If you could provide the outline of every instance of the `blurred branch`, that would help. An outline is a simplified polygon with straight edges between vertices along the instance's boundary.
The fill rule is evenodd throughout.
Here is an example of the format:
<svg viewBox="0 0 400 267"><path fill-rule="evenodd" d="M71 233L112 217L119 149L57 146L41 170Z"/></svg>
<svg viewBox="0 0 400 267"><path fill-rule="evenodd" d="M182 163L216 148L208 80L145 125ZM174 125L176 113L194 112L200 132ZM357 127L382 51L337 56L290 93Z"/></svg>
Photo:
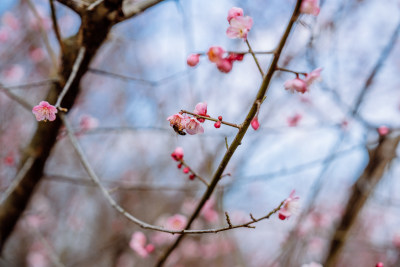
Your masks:
<svg viewBox="0 0 400 267"><path fill-rule="evenodd" d="M61 50L61 54L65 54L65 50L64 46L60 32L58 23L57 19L55 6L54 3L55 0L49 0L50 7L51 11L51 16L53 24L53 28Z"/></svg>
<svg viewBox="0 0 400 267"><path fill-rule="evenodd" d="M235 151L240 144L249 126L251 121L256 114L259 106L257 103L262 102L266 94L283 49L293 26L299 15L301 0L298 0L295 7L289 22L281 38L269 67L268 71L264 78L253 104L235 138L226 152L223 158L213 176L209 187L198 204L195 210L190 217L186 226L185 229L189 229L199 214L202 208L213 192L220 179L221 176ZM181 235L176 240L158 260L157 266L162 266L170 255L180 243L183 239L185 235Z"/></svg>
<svg viewBox="0 0 400 267"><path fill-rule="evenodd" d="M16 102L29 111L32 111L32 107L34 107L24 99L13 93L7 88L0 85L0 91L1 91L8 96L8 97Z"/></svg>
<svg viewBox="0 0 400 267"><path fill-rule="evenodd" d="M143 12L147 9L156 5L164 1L165 0L145 0L143 1L137 2L131 3L133 4L126 6L127 5L123 5L123 17L119 18L118 22L120 22L126 20Z"/></svg>
<svg viewBox="0 0 400 267"><path fill-rule="evenodd" d="M252 224L259 221L267 219L275 213L280 209L284 202L282 201L279 206L267 214L267 215L255 220L253 218L249 222L237 225L230 225L227 227L211 229L199 230L171 230L165 229L161 227L149 224L135 217L129 213L117 203L111 196L109 192L101 183L99 179L89 163L83 151L74 134L71 126L67 120L64 114L61 114L60 117L64 124L67 130L69 139L75 151L78 155L79 159L92 180L96 185L102 192L104 197L115 210L132 222L144 229L149 229L172 234L191 234L195 234L216 233L232 229L241 228L254 228Z"/></svg>
<svg viewBox="0 0 400 267"><path fill-rule="evenodd" d="M41 81L33 82L25 84L8 86L4 87L2 86L4 89L11 90L29 88L34 87L38 87L56 82L57 82L60 80L56 78L50 78Z"/></svg>
<svg viewBox="0 0 400 267"><path fill-rule="evenodd" d="M245 41L248 47L249 51L249 52L252 56L262 77L263 79L265 75L263 71L255 54L253 51L251 46L247 38L246 39Z"/></svg>
<svg viewBox="0 0 400 267"><path fill-rule="evenodd" d="M184 110L181 110L182 113L185 113L194 116L198 118L200 118L216 122L220 121L219 120L214 118L200 115ZM221 123L238 129L240 130L241 128L241 126L236 124L230 123L225 121L221 121Z"/></svg>
<svg viewBox="0 0 400 267"><path fill-rule="evenodd" d="M330 267L337 266L338 257L346 241L350 230L364 205L378 183L384 176L385 171L390 164L392 160L396 155L396 150L400 141L400 135L393 137L385 137L381 139L377 147L370 152L370 160L363 173L358 179L352 188L352 192L349 198L343 215L341 221L336 229L330 244L329 252L324 265L326 267Z"/></svg>
<svg viewBox="0 0 400 267"><path fill-rule="evenodd" d="M40 33L44 42L46 49L47 50L52 62L53 68L56 69L57 67L57 58L50 44L47 33L46 32L43 25L43 21L35 6L31 0L25 0L28 4L28 5L32 12L35 18L38 22L40 30Z"/></svg>

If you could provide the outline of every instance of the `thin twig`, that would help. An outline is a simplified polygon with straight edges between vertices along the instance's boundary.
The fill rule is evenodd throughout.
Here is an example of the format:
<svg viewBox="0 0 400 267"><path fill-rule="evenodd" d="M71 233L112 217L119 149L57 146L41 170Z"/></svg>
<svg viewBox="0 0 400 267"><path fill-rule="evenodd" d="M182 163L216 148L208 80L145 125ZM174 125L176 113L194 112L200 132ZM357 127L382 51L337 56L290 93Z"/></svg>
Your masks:
<svg viewBox="0 0 400 267"><path fill-rule="evenodd" d="M43 25L42 19L35 6L31 0L26 0L35 18L38 22L40 30L44 43L49 54L54 68L57 68L57 58L50 44L50 42L46 32Z"/></svg>
<svg viewBox="0 0 400 267"><path fill-rule="evenodd" d="M57 39L59 44L60 48L62 54L65 54L65 50L64 46L60 32L59 27L57 20L56 11L54 3L54 0L49 0L50 8L51 12L51 16L53 24L53 28Z"/></svg>
<svg viewBox="0 0 400 267"><path fill-rule="evenodd" d="M4 87L3 85L3 88L9 90L22 89L26 88L37 87L45 85L51 83L57 82L60 80L57 78L50 78L48 79L47 79L40 81L33 82L25 84L16 85L6 86Z"/></svg>
<svg viewBox="0 0 400 267"><path fill-rule="evenodd" d="M181 110L182 114L183 113L189 114L198 118L202 118L208 120L217 122L220 120L210 117L202 116L185 110ZM221 121L221 123L232 127L237 128L240 130L240 125L235 124L223 121Z"/></svg>
<svg viewBox="0 0 400 267"><path fill-rule="evenodd" d="M94 2L88 6L87 10L89 11L93 10L93 9L104 1L105 0L98 0Z"/></svg>
<svg viewBox="0 0 400 267"><path fill-rule="evenodd" d="M75 61L70 75L65 85L56 102L55 106L56 108L60 108L61 102L69 89L74 80L77 73L84 58L85 53L86 51L85 47L81 47L79 50L78 55Z"/></svg>
<svg viewBox="0 0 400 267"><path fill-rule="evenodd" d="M265 76L263 71L255 54L252 49L250 44L248 40L246 39L245 41L249 49L250 54L252 55L255 62L257 66L262 77L263 79L264 77Z"/></svg>
<svg viewBox="0 0 400 267"><path fill-rule="evenodd" d="M209 183L203 178L195 172L193 170L183 159L179 159L181 160L178 160L179 163L183 165L183 166L188 168L190 173L191 173L197 178L204 184L208 187L209 185Z"/></svg>
<svg viewBox="0 0 400 267"><path fill-rule="evenodd" d="M30 104L24 99L20 97L12 92L7 88L3 87L0 84L0 91L3 91L8 97L16 102L26 109L30 111L32 110L32 105Z"/></svg>
<svg viewBox="0 0 400 267"><path fill-rule="evenodd" d="M297 75L302 75L306 76L307 74L308 73L294 71L289 69L278 67L275 69L280 71L293 73Z"/></svg>

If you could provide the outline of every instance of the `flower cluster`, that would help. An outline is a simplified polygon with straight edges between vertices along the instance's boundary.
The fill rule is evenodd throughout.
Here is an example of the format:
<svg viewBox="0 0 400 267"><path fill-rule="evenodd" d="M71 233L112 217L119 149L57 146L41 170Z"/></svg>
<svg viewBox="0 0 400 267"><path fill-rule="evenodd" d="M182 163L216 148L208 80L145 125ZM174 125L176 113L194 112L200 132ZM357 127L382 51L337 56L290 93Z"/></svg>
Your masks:
<svg viewBox="0 0 400 267"><path fill-rule="evenodd" d="M144 258L148 256L150 253L154 251L154 245L150 244L147 244L146 246L147 240L147 239L145 235L141 232L134 232L132 236L129 245L131 248L133 250L140 256Z"/></svg>
<svg viewBox="0 0 400 267"><path fill-rule="evenodd" d="M211 62L215 63L219 71L226 73L230 72L232 68L235 61L242 61L244 56L244 54L230 52L225 57L226 52L222 47L218 46L213 46L211 47L210 47L207 53L208 57Z"/></svg>
<svg viewBox="0 0 400 267"><path fill-rule="evenodd" d="M300 79L297 73L297 77L294 79L286 81L284 84L285 89L288 90L293 93L296 91L301 93L303 94L308 91L309 86L316 81L320 79L320 72L323 70L320 68L318 68L309 73L304 74L305 78L304 79Z"/></svg>
<svg viewBox="0 0 400 267"><path fill-rule="evenodd" d="M41 101L38 106L33 107L32 111L35 116L37 121L42 121L43 119L46 123L47 120L52 121L54 121L56 118L57 108L52 105L51 105L46 101Z"/></svg>
<svg viewBox="0 0 400 267"><path fill-rule="evenodd" d="M293 214L294 214L298 211L299 207L299 197L297 196L295 196L295 190L293 190L287 199L284 201L283 206L279 211L278 215L279 217L279 219L284 220L288 218Z"/></svg>
<svg viewBox="0 0 400 267"><path fill-rule="evenodd" d="M247 35L251 28L253 24L253 19L249 16L243 16L243 10L237 7L233 7L229 10L227 19L230 25L227 30L226 33L229 38L241 38L245 40L247 39Z"/></svg>
<svg viewBox="0 0 400 267"><path fill-rule="evenodd" d="M170 123L170 125L177 133L181 135L185 135L187 133L191 135L193 135L199 133L204 133L204 129L201 124L202 123L204 122L204 118L200 118L198 119L194 117L191 117L185 114L184 116L182 113L177 113L173 115L168 117L167 119ZM205 103L198 103L195 108L194 113L201 116L209 117L209 115L207 115L207 104Z"/></svg>

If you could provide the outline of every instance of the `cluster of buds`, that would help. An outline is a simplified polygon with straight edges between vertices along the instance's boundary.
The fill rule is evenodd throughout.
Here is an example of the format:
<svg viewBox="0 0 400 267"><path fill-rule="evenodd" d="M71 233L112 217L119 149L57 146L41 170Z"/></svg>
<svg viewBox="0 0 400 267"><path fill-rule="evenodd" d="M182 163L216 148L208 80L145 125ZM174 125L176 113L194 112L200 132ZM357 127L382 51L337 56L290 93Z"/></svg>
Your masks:
<svg viewBox="0 0 400 267"><path fill-rule="evenodd" d="M182 114L182 112L180 112L168 117L167 119L170 123L171 126L175 131L176 132L181 135L185 135L187 133L191 135L193 135L199 133L204 133L204 129L201 124L202 123L203 123L205 119L201 118L191 117L186 114ZM209 115L207 115L207 104L205 103L198 103L195 107L194 113L201 116L209 117Z"/></svg>
<svg viewBox="0 0 400 267"><path fill-rule="evenodd" d="M303 79L299 79L299 73L296 74L296 78L291 80L286 81L284 84L285 89L288 90L293 93L296 91L303 94L308 91L309 86L314 82L320 79L320 73L323 69L319 68L312 71L313 72L302 74L306 77Z"/></svg>
<svg viewBox="0 0 400 267"><path fill-rule="evenodd" d="M214 123L214 127L216 128L220 128L221 127L222 117L223 116L218 116L218 121Z"/></svg>
<svg viewBox="0 0 400 267"><path fill-rule="evenodd" d="M178 166L177 164L178 169L181 169L183 165L184 166L183 171L183 173L188 174L189 174L189 179L192 180L196 177L196 174L191 170L189 166L187 166L183 159L184 153L182 148L181 147L177 147L171 155L171 156L174 160L178 162Z"/></svg>
<svg viewBox="0 0 400 267"><path fill-rule="evenodd" d="M235 61L242 61L244 56L244 54L240 53L229 52L225 57L226 52L222 47L218 46L211 46L206 54L211 62L215 63L219 71L226 73L230 72L232 68ZM192 54L188 56L187 60L187 64L192 67L196 66L199 62L200 56L202 54Z"/></svg>

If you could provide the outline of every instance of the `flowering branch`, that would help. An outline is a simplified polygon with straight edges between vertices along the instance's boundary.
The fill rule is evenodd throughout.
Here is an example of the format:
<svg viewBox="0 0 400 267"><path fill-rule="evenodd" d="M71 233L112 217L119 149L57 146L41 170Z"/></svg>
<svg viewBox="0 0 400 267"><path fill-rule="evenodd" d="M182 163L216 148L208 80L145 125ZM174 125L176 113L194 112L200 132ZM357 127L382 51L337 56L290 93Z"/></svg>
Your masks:
<svg viewBox="0 0 400 267"><path fill-rule="evenodd" d="M185 110L181 110L182 113L185 113L194 116L198 118L200 118L216 122L220 122L219 121L223 124L236 128L241 129L241 126L236 124L231 123L223 121L221 121L217 119L210 117L199 115Z"/></svg>
<svg viewBox="0 0 400 267"><path fill-rule="evenodd" d="M110 204L114 208L121 214L125 217L132 222L145 229L149 229L172 234L195 234L216 233L232 229L241 228L253 228L251 224L265 219L269 219L272 215L280 210L285 201L281 202L278 207L269 212L267 215L255 220L253 219L245 223L237 225L231 225L227 227L211 229L197 230L171 230L161 227L149 224L135 217L119 205L111 196L109 191L102 185L100 181L87 159L78 141L73 132L72 127L69 123L64 114L61 114L60 117L64 124L66 128L68 137L75 151L78 155L79 159L92 180L101 191L106 199Z"/></svg>
<svg viewBox="0 0 400 267"><path fill-rule="evenodd" d="M214 174L209 186L189 219L185 229L189 229L194 221L200 213L202 208L213 192L220 179L221 176L235 151L240 144L252 120L256 114L258 107L257 101L262 101L269 87L273 75L275 71L282 51L290 33L292 28L298 17L302 0L297 0L293 13L283 35L278 45L267 73L264 78L253 104L235 138L226 152L217 169ZM179 244L185 235L181 235L176 240L172 246L161 256L156 266L162 266L168 257Z"/></svg>
<svg viewBox="0 0 400 267"><path fill-rule="evenodd" d="M204 184L208 187L209 185L207 181L203 178L193 171L193 169L189 167L183 159L178 159L180 160L177 160L181 166L179 167L183 166L185 167L184 170L185 173L191 173L190 178L191 179L197 178Z"/></svg>

